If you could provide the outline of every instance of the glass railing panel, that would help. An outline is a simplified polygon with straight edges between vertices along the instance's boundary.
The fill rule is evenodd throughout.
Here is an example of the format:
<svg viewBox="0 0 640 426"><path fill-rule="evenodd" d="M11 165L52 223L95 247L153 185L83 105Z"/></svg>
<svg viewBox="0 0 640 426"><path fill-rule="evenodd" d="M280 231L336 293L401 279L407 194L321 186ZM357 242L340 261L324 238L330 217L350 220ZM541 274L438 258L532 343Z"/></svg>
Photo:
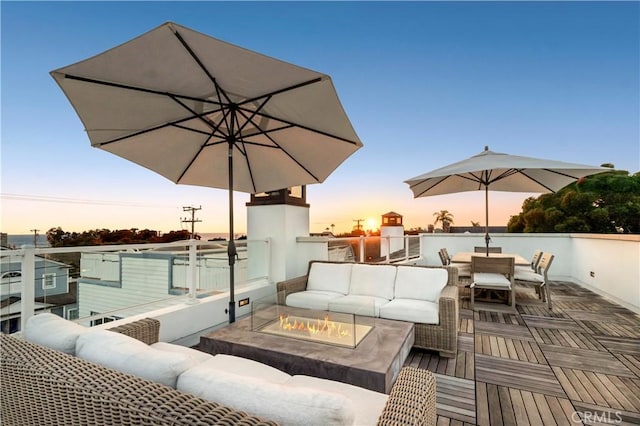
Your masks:
<svg viewBox="0 0 640 426"><path fill-rule="evenodd" d="M226 245L183 241L175 243L47 248L28 248L2 251L0 294L2 298L1 329L7 333L19 331L30 316L43 312L51 312L64 318L92 325L140 314L212 294L228 292L230 275ZM253 269L253 277L268 279L270 254L268 240L252 242L257 262ZM236 285L241 288L248 280L248 243L241 240L238 244L238 258L234 268Z"/></svg>

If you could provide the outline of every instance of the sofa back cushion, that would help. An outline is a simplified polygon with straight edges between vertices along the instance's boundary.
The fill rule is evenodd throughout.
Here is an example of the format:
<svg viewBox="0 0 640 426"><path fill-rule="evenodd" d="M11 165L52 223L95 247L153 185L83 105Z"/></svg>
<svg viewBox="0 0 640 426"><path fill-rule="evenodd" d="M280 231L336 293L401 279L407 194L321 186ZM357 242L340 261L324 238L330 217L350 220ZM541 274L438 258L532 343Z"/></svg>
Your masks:
<svg viewBox="0 0 640 426"><path fill-rule="evenodd" d="M354 264L351 276L351 285L349 294L353 295L370 296L378 297L390 300L394 298L394 286L397 266L385 265Z"/></svg>
<svg viewBox="0 0 640 426"><path fill-rule="evenodd" d="M89 331L90 329L73 322L64 319L57 315L50 313L42 313L31 317L28 320L23 333L26 340L56 350L72 355L75 355L76 342L79 336Z"/></svg>
<svg viewBox="0 0 640 426"><path fill-rule="evenodd" d="M395 288L395 298L400 299L408 299L423 300L433 302L438 302L439 296L443 288L447 285L448 279L448 273L446 269L442 268L432 268L409 266L398 266Z"/></svg>
<svg viewBox="0 0 640 426"><path fill-rule="evenodd" d="M140 377L175 388L178 375L198 363L183 353L173 352L155 349L136 339L116 332L105 330L93 330L80 336L77 341L76 348L76 355L88 361L126 373Z"/></svg>
<svg viewBox="0 0 640 426"><path fill-rule="evenodd" d="M178 390L258 416L285 425L346 425L354 423L355 409L352 402L341 394L308 387L298 387L290 386L285 383L276 383L259 378L236 374L217 369L209 368L203 363L184 372L179 378L177 384Z"/></svg>
<svg viewBox="0 0 640 426"><path fill-rule="evenodd" d="M329 291L339 293L345 295L349 293L350 282L353 264L349 263L334 263L312 262L310 266L307 282L307 290L322 291Z"/></svg>

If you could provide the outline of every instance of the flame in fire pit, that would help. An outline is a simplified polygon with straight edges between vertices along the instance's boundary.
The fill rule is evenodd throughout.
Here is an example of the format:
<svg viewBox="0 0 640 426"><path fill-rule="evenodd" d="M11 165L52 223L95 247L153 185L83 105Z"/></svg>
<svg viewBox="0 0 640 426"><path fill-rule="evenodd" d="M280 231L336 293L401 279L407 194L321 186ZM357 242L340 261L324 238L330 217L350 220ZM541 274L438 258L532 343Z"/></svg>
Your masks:
<svg viewBox="0 0 640 426"><path fill-rule="evenodd" d="M325 334L328 337L335 337L339 338L351 336L350 330L343 326L343 323L331 321L328 314L325 315L324 319L302 321L295 320L291 321L288 315L280 314L280 329L290 331L306 332L311 335Z"/></svg>

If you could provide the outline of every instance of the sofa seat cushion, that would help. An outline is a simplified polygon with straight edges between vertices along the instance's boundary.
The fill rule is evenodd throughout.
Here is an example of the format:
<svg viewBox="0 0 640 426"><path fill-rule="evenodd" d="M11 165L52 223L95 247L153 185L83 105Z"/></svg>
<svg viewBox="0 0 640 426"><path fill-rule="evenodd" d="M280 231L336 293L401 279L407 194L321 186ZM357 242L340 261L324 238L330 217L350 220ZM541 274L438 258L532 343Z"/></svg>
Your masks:
<svg viewBox="0 0 640 426"><path fill-rule="evenodd" d="M349 293L350 284L352 269L352 263L334 263L312 262L310 268L307 280L307 286L306 290L334 292L344 295Z"/></svg>
<svg viewBox="0 0 640 426"><path fill-rule="evenodd" d="M354 264L352 269L350 290L348 295L370 296L390 300L394 298L394 289L397 267L390 265L382 265Z"/></svg>
<svg viewBox="0 0 640 426"><path fill-rule="evenodd" d="M511 286L510 280L506 278L503 274L497 273L479 273L477 272L473 274L471 287L473 288L477 286L480 287L503 287L508 290Z"/></svg>
<svg viewBox="0 0 640 426"><path fill-rule="evenodd" d="M213 358L213 355L188 347L164 342L156 342L158 343L151 344L150 347L155 349L172 353L180 353L185 355L191 359L194 363L201 363Z"/></svg>
<svg viewBox="0 0 640 426"><path fill-rule="evenodd" d="M353 314L367 316L378 317L380 308L382 306L390 302L388 301L390 300L379 297L356 295L347 295L334 299L329 302L329 311Z"/></svg>
<svg viewBox="0 0 640 426"><path fill-rule="evenodd" d="M186 370L197 364L188 356L181 353L164 351L155 349L136 339L116 332L105 330L93 330L80 336L76 344L76 354L79 358L126 373L140 377L175 388L178 376Z"/></svg>
<svg viewBox="0 0 640 426"><path fill-rule="evenodd" d="M246 377L252 377L273 383L285 383L292 377L288 374L268 365L249 359L237 356L222 354L217 354L210 359L204 362L203 367L220 371L224 371Z"/></svg>
<svg viewBox="0 0 640 426"><path fill-rule="evenodd" d="M237 374L209 367L204 363L187 370L179 377L177 385L178 390L261 417L271 420L283 425L347 425L354 424L355 413L354 404L341 394L315 388L291 386L280 383L274 383L260 378Z"/></svg>
<svg viewBox="0 0 640 426"><path fill-rule="evenodd" d="M296 375L286 384L293 387L313 388L341 394L344 398L349 399L353 402L355 413L354 425L376 425L388 399L388 395L349 384L331 380L301 375Z"/></svg>
<svg viewBox="0 0 640 426"><path fill-rule="evenodd" d="M394 299L380 308L379 316L386 319L406 321L408 322L428 324L439 324L439 316L438 303L424 300L408 299Z"/></svg>
<svg viewBox="0 0 640 426"><path fill-rule="evenodd" d="M42 313L33 316L28 319L23 334L26 340L40 345L72 355L75 355L76 347L76 342L79 336L91 330L90 329L51 313Z"/></svg>
<svg viewBox="0 0 640 426"><path fill-rule="evenodd" d="M434 268L403 266L398 266L395 285L394 298L424 300L426 301L437 302L442 289L447 285L448 279L448 271L443 268Z"/></svg>
<svg viewBox="0 0 640 426"><path fill-rule="evenodd" d="M345 295L342 294L328 291L312 291L308 290L306 291L296 292L288 295L285 302L287 306L309 309L321 310L325 311L329 310L329 302Z"/></svg>

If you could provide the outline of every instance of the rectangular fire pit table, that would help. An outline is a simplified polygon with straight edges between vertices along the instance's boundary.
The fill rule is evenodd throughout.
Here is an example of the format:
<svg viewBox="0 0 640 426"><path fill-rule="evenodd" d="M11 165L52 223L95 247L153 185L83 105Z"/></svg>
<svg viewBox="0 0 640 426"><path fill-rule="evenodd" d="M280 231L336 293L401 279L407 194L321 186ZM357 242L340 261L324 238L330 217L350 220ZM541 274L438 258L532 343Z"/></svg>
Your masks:
<svg viewBox="0 0 640 426"><path fill-rule="evenodd" d="M414 323L373 318L375 326L355 348L344 347L269 334L252 330L250 316L231 324L201 337L200 346L202 350L212 354L226 354L244 357L269 365L293 375L299 374L334 380L388 394L414 342Z"/></svg>

